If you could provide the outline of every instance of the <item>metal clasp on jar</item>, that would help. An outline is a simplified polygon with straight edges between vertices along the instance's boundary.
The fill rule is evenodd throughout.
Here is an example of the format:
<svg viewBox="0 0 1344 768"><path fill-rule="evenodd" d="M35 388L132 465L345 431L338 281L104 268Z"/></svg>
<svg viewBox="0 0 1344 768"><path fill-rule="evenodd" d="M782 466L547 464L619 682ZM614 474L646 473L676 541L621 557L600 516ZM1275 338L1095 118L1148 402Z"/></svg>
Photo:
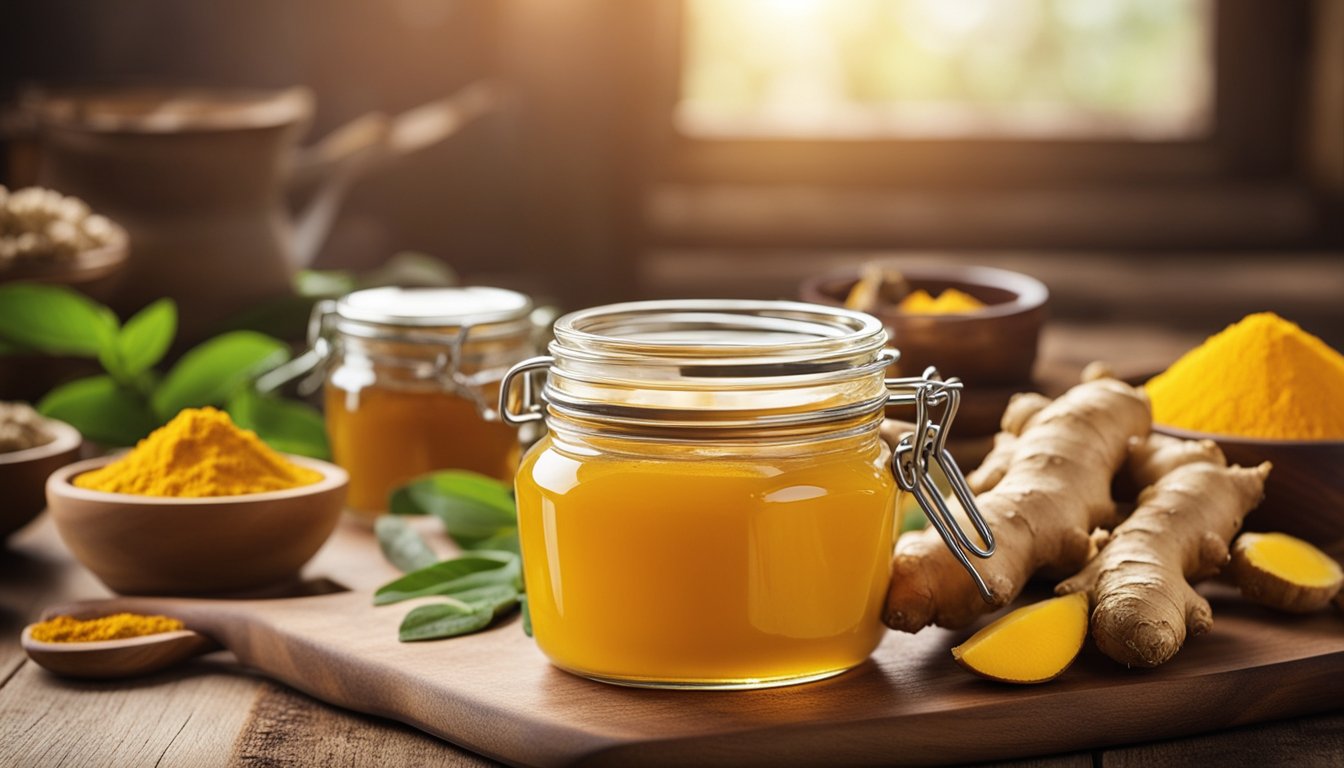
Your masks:
<svg viewBox="0 0 1344 768"><path fill-rule="evenodd" d="M540 396L541 388L536 380L536 374L546 372L554 364L554 356L544 355L530 358L515 364L504 376L501 381L499 395L499 416L505 423L517 427L544 420L545 416L545 404ZM514 396L514 380L521 376L522 391Z"/></svg>
<svg viewBox="0 0 1344 768"><path fill-rule="evenodd" d="M988 601L992 598L989 589L967 555L988 559L996 550L992 531L979 511L965 477L946 447L946 439L960 402L962 384L956 377L943 381L936 368L930 367L919 377L886 379L890 405L915 405L915 430L902 436L893 452L892 468L899 487L912 494L951 552L970 574L983 598ZM954 496L983 542L982 546L973 541L958 522L929 474L931 464L937 466L947 478Z"/></svg>

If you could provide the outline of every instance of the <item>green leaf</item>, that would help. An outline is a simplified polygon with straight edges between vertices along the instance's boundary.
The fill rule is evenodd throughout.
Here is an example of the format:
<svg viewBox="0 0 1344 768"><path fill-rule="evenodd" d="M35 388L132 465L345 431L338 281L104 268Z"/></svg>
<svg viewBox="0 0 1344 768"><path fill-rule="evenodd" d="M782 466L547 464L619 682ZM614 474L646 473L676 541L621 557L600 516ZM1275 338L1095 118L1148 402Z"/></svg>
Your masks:
<svg viewBox="0 0 1344 768"><path fill-rule="evenodd" d="M494 613L489 607L472 607L457 601L446 600L438 603L418 607L409 612L400 624L398 637L401 642L411 642L446 638L475 632L488 626L494 617Z"/></svg>
<svg viewBox="0 0 1344 768"><path fill-rule="evenodd" d="M476 547L483 541L507 532L516 527L516 506L508 485L492 478L469 471L452 470L435 473L421 478L406 486L409 501L415 508L436 516L443 522L446 532L463 547Z"/></svg>
<svg viewBox="0 0 1344 768"><path fill-rule="evenodd" d="M381 587L375 592L374 605L384 605L420 597L449 594L473 588L497 584L510 585L516 589L520 587L520 569L518 557L511 553L481 551L459 558L444 561L408 574Z"/></svg>
<svg viewBox="0 0 1344 768"><path fill-rule="evenodd" d="M500 532L486 539L464 543L460 539L458 543L468 550L490 550L505 551L521 555L518 530L514 527Z"/></svg>
<svg viewBox="0 0 1344 768"><path fill-rule="evenodd" d="M440 560L422 536L407 523L403 518L390 515L381 515L375 522L375 531L381 550L388 561L403 572L413 572L436 564Z"/></svg>
<svg viewBox="0 0 1344 768"><path fill-rule="evenodd" d="M177 310L173 300L165 298L148 305L130 318L118 333L114 344L107 345L100 356L106 368L120 380L125 381L151 368L160 361L169 349L177 330ZM108 356L115 358L115 365L108 365Z"/></svg>
<svg viewBox="0 0 1344 768"><path fill-rule="evenodd" d="M295 275L294 282L295 291L298 295L310 299L340 297L357 289L358 285L352 273L342 270L302 270Z"/></svg>
<svg viewBox="0 0 1344 768"><path fill-rule="evenodd" d="M132 445L158 426L159 422L140 394L105 375L72 381L53 390L38 405L39 411L49 417L69 423L90 440L112 446Z"/></svg>
<svg viewBox="0 0 1344 768"><path fill-rule="evenodd" d="M0 286L0 336L12 343L44 353L91 357L96 357L104 347L113 343L118 328L117 319L110 310L69 289L57 286L33 283L13 283Z"/></svg>
<svg viewBox="0 0 1344 768"><path fill-rule="evenodd" d="M429 515L428 511L417 505L410 492L410 484L398 487L390 494L389 499L388 514L402 516L420 516Z"/></svg>
<svg viewBox="0 0 1344 768"><path fill-rule="evenodd" d="M527 594L523 593L519 598L520 609L522 617L522 628L524 633L528 638L533 636L532 624L530 614L529 600Z"/></svg>
<svg viewBox="0 0 1344 768"><path fill-rule="evenodd" d="M154 393L152 400L154 409L161 419L169 420L184 408L223 404L233 396L255 376L287 360L289 356L288 348L277 340L251 331L235 331L217 337L201 344L186 353L167 375Z"/></svg>
<svg viewBox="0 0 1344 768"><path fill-rule="evenodd" d="M489 585L451 593L446 596L475 608L489 608L494 615L499 615L518 603L520 598L520 592L515 587L508 585Z"/></svg>
<svg viewBox="0 0 1344 768"><path fill-rule="evenodd" d="M276 450L327 460L331 456L323 418L318 410L303 402L262 395L245 386L229 400L226 409L235 423L242 428L253 430L266 443Z"/></svg>

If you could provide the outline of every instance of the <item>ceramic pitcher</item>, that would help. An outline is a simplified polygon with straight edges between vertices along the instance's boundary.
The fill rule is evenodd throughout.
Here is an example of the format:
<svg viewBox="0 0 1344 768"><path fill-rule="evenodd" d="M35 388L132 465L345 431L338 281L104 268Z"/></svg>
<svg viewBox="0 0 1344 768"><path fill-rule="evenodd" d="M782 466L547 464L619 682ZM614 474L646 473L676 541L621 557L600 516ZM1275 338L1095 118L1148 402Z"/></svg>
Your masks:
<svg viewBox="0 0 1344 768"><path fill-rule="evenodd" d="M176 299L181 316L181 338L198 338L244 308L290 292L294 270L307 265L320 249L350 183L381 160L439 142L469 120L495 107L496 88L482 83L390 119L380 114L365 115L307 149L297 147L313 112L313 95L303 88L269 92L130 90L28 95L23 106L35 127L41 154L39 184L79 197L130 232L131 254L112 305L122 313L133 311L164 295ZM306 208L292 219L285 203L292 187L301 187L310 194Z"/></svg>

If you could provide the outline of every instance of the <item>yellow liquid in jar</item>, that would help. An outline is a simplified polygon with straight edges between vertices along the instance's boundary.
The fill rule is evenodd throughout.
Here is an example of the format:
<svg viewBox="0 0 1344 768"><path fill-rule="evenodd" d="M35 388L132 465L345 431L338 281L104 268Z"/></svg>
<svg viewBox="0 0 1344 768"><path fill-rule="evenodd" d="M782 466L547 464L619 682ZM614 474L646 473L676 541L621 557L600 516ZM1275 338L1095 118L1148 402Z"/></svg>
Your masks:
<svg viewBox="0 0 1344 768"><path fill-rule="evenodd" d="M503 424L484 421L470 401L442 391L363 387L355 394L328 383L325 393L327 427L334 461L349 472L347 507L364 517L372 517L386 510L390 492L420 475L440 469L466 469L507 481L511 480L518 462L519 448L516 430Z"/></svg>
<svg viewBox="0 0 1344 768"><path fill-rule="evenodd" d="M541 650L559 667L595 679L644 685L751 687L815 679L846 670L867 659L886 631L879 618L888 583L897 490L885 464L889 454L872 439L866 449L750 460L689 456L690 449L656 448L664 455L617 456L561 450L548 436L525 457L516 482L525 577L534 636Z"/></svg>

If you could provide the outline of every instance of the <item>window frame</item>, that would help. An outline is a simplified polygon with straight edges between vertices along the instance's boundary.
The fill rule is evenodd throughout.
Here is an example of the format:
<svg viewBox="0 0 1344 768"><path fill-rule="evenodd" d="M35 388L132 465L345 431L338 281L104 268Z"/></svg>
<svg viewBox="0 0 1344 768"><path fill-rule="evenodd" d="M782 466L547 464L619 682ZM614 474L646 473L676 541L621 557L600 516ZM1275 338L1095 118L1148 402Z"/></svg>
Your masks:
<svg viewBox="0 0 1344 768"><path fill-rule="evenodd" d="M1265 3L1258 0L1213 0L1213 88L1209 135L1180 140L1043 138L889 139L705 138L681 135L675 125L683 47L682 0L646 2L646 22L660 28L650 60L642 65L654 82L645 113L657 116L657 124L649 126L655 180L672 183L801 184L936 190L1004 188L1045 185L1069 187L1290 179L1296 170L1295 150L1306 95L1303 88L1281 88L1281 83L1303 84L1311 12L1308 3Z"/></svg>

